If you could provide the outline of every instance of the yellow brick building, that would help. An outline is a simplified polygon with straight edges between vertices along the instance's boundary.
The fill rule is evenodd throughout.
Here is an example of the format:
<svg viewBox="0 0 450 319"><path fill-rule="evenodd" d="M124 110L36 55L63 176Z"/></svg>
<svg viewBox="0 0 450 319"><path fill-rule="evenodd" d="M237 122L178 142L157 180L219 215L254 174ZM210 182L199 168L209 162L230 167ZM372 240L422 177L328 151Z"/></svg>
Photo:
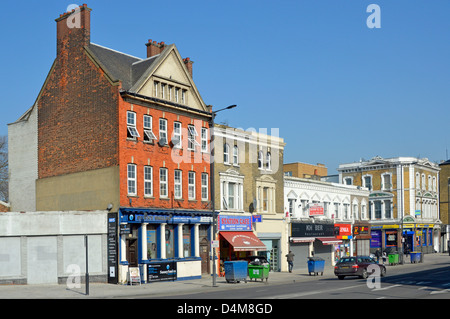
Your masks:
<svg viewBox="0 0 450 319"><path fill-rule="evenodd" d="M440 250L440 233L442 223L439 218L439 166L426 159L422 159L411 157L383 158L378 156L367 161L363 160L357 163L341 164L338 169L340 181L345 184L365 187L370 190L369 201L368 219L371 224L371 251L378 249L390 251L416 251L427 253Z"/></svg>

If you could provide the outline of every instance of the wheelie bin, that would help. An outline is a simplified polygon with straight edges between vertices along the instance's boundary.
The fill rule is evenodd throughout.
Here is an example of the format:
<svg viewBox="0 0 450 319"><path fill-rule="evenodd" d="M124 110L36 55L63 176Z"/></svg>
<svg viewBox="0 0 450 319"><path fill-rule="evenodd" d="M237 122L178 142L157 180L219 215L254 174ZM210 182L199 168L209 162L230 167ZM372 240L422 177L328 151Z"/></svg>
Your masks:
<svg viewBox="0 0 450 319"><path fill-rule="evenodd" d="M392 265L397 265L399 262L399 254L397 253L390 253L388 256L389 260L389 264Z"/></svg>
<svg viewBox="0 0 450 319"><path fill-rule="evenodd" d="M265 258L254 258L248 265L248 272L250 280L256 279L254 280L261 279L263 282L265 278L267 283L270 269L270 265Z"/></svg>
<svg viewBox="0 0 450 319"><path fill-rule="evenodd" d="M312 272L316 277L320 272L323 277L324 268L325 264L325 260L319 257L310 257L307 259L309 259L307 263L308 265L308 271L310 276Z"/></svg>
<svg viewBox="0 0 450 319"><path fill-rule="evenodd" d="M421 252L410 252L411 263L416 263L421 262Z"/></svg>
<svg viewBox="0 0 450 319"><path fill-rule="evenodd" d="M228 284L229 283L231 282L236 283L240 283L238 282L243 281L247 282L248 268L248 261L244 261L240 260L242 261L224 261L225 278Z"/></svg>

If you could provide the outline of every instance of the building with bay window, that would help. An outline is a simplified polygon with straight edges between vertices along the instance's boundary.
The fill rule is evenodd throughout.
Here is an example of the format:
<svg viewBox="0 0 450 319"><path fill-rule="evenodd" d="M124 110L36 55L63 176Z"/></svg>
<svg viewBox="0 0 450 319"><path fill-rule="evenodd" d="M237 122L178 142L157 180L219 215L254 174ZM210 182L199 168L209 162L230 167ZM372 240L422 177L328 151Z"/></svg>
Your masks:
<svg viewBox="0 0 450 319"><path fill-rule="evenodd" d="M214 168L215 190L215 209L219 212L218 236L220 245L219 250L220 261L243 259L251 255L265 255L270 262L272 271L288 270L285 258L279 258L287 253L286 223L283 212L283 174L282 169L284 145L283 139L277 136L277 131L269 135L266 130L244 130L217 124L214 128Z"/></svg>
<svg viewBox="0 0 450 319"><path fill-rule="evenodd" d="M342 164L338 168L340 180L343 184L369 188L370 192L369 199L368 216L371 226L371 250L373 251L379 248L383 250L406 251L417 251L428 253L439 251L440 242L441 223L439 215L439 166L425 159L410 157L383 158L378 156L368 160L362 160L356 163Z"/></svg>

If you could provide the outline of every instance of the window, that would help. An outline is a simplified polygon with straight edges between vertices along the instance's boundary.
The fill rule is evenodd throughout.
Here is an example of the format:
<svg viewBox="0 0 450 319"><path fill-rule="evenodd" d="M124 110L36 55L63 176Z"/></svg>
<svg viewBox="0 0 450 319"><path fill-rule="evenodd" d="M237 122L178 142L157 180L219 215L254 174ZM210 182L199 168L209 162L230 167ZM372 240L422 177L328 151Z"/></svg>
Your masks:
<svg viewBox="0 0 450 319"><path fill-rule="evenodd" d="M235 188L236 184L234 183L228 183L228 208L231 209L235 209Z"/></svg>
<svg viewBox="0 0 450 319"><path fill-rule="evenodd" d="M188 199L192 200L195 199L195 172L190 171L189 173L188 171Z"/></svg>
<svg viewBox="0 0 450 319"><path fill-rule="evenodd" d="M164 198L168 197L168 184L167 186L168 178L168 169L166 168L160 168L160 197Z"/></svg>
<svg viewBox="0 0 450 319"><path fill-rule="evenodd" d="M233 148L233 165L239 165L239 149L237 145L236 144Z"/></svg>
<svg viewBox="0 0 450 319"><path fill-rule="evenodd" d="M385 200L384 206L385 208L385 218L389 219L392 218L391 211L391 201L389 200Z"/></svg>
<svg viewBox="0 0 450 319"><path fill-rule="evenodd" d="M191 226L189 225L184 225L182 226L183 242L183 256L179 256L184 258L192 256L191 255Z"/></svg>
<svg viewBox="0 0 450 319"><path fill-rule="evenodd" d="M196 140L196 136L198 136L198 134L195 128L196 127L192 125L188 125L188 150L195 151L195 146L200 146L200 145Z"/></svg>
<svg viewBox="0 0 450 319"><path fill-rule="evenodd" d="M263 169L263 153L264 152L260 151L258 153L258 167L259 169Z"/></svg>
<svg viewBox="0 0 450 319"><path fill-rule="evenodd" d="M263 190L263 210L264 212L268 212L269 206L269 189L268 187L264 187Z"/></svg>
<svg viewBox="0 0 450 319"><path fill-rule="evenodd" d="M159 82L155 81L154 84L154 95L155 97L159 97L158 94Z"/></svg>
<svg viewBox="0 0 450 319"><path fill-rule="evenodd" d="M180 89L179 88L175 88L175 102L178 103L179 101L179 93Z"/></svg>
<svg viewBox="0 0 450 319"><path fill-rule="evenodd" d="M229 145L225 143L224 145L223 152L223 161L225 164L229 164L230 160L229 162Z"/></svg>
<svg viewBox="0 0 450 319"><path fill-rule="evenodd" d="M144 169L144 195L147 196L153 196L153 168L150 166L145 166Z"/></svg>
<svg viewBox="0 0 450 319"><path fill-rule="evenodd" d="M133 138L140 137L140 136L136 128L136 113L132 112L127 112L127 138Z"/></svg>
<svg viewBox="0 0 450 319"><path fill-rule="evenodd" d="M385 190L390 190L392 188L391 181L391 175L389 174L385 174L383 175L382 176L383 189Z"/></svg>
<svg viewBox="0 0 450 319"><path fill-rule="evenodd" d="M334 218L337 219L339 218L339 203L334 203Z"/></svg>
<svg viewBox="0 0 450 319"><path fill-rule="evenodd" d="M170 101L174 100L173 99L173 86L170 86L169 84L168 89L168 96Z"/></svg>
<svg viewBox="0 0 450 319"><path fill-rule="evenodd" d="M186 104L186 95L187 91L186 90L182 90L182 94L181 101L182 104Z"/></svg>
<svg viewBox="0 0 450 319"><path fill-rule="evenodd" d="M367 189L372 190L372 180L371 176L364 176L363 179L364 183L364 187L369 188Z"/></svg>
<svg viewBox="0 0 450 319"><path fill-rule="evenodd" d="M182 198L182 171L180 170L175 170L174 173L174 196L177 200L178 199Z"/></svg>
<svg viewBox="0 0 450 319"><path fill-rule="evenodd" d="M420 174L418 173L416 173L416 189L419 190L420 188Z"/></svg>
<svg viewBox="0 0 450 319"><path fill-rule="evenodd" d="M167 120L161 118L159 121L159 139L162 141L167 142Z"/></svg>
<svg viewBox="0 0 450 319"><path fill-rule="evenodd" d="M352 178L350 177L345 177L344 180L344 184L347 185L352 185L353 183Z"/></svg>
<svg viewBox="0 0 450 319"><path fill-rule="evenodd" d="M375 219L380 219L382 218L381 207L381 201L376 201L374 202L375 214Z"/></svg>
<svg viewBox="0 0 450 319"><path fill-rule="evenodd" d="M203 127L202 126L201 133L201 151L204 152L208 152L208 129Z"/></svg>
<svg viewBox="0 0 450 319"><path fill-rule="evenodd" d="M162 82L161 87L161 98L164 99L165 99L165 96L166 84L163 84Z"/></svg>
<svg viewBox="0 0 450 319"><path fill-rule="evenodd" d="M128 186L128 195L136 195L136 165L134 164L128 164L127 168Z"/></svg>
<svg viewBox="0 0 450 319"><path fill-rule="evenodd" d="M289 206L288 211L289 209L289 216L292 217L294 216L295 212L295 199L288 199Z"/></svg>
<svg viewBox="0 0 450 319"><path fill-rule="evenodd" d="M174 125L172 142L175 148L181 148L182 144L182 132L181 123L179 122L174 122Z"/></svg>
<svg viewBox="0 0 450 319"><path fill-rule="evenodd" d="M151 141L156 140L156 137L152 131L152 117L148 115L144 115L143 121L144 125L144 141L148 141L147 142Z"/></svg>
<svg viewBox="0 0 450 319"><path fill-rule="evenodd" d="M209 194L208 196L209 191L208 186L209 181L208 178L208 174L206 173L202 173L201 180L201 194L202 200L208 200L209 198Z"/></svg>
<svg viewBox="0 0 450 319"><path fill-rule="evenodd" d="M266 157L266 168L267 170L271 170L271 153L269 152L267 152Z"/></svg>

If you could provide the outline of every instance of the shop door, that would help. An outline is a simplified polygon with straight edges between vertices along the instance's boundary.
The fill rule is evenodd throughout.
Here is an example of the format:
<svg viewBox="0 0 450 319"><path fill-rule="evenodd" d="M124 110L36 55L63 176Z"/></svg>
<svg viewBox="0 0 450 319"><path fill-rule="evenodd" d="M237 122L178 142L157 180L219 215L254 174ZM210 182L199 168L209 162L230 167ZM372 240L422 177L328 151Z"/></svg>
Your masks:
<svg viewBox="0 0 450 319"><path fill-rule="evenodd" d="M270 269L273 271L279 271L279 264L278 262L279 258L278 247L276 246L272 248L270 254Z"/></svg>
<svg viewBox="0 0 450 319"><path fill-rule="evenodd" d="M129 264L129 267L138 267L138 263L137 244L137 239L133 238L131 239L127 239L127 260Z"/></svg>
<svg viewBox="0 0 450 319"><path fill-rule="evenodd" d="M209 252L209 243L207 239L205 238L203 238L200 243L200 250L201 264L202 274L208 274L210 273Z"/></svg>

